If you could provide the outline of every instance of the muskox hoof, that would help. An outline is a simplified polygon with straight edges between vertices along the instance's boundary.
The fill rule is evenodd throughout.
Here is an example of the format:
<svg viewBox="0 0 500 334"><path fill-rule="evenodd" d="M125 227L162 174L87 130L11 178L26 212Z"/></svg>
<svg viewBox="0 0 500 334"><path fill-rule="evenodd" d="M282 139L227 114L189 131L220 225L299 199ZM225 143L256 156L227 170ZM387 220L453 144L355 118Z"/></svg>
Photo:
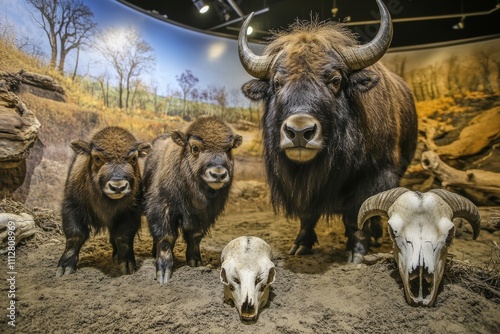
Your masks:
<svg viewBox="0 0 500 334"><path fill-rule="evenodd" d="M363 262L363 255L359 253L351 251L347 251L346 253L347 257L347 263L359 264Z"/></svg>
<svg viewBox="0 0 500 334"><path fill-rule="evenodd" d="M156 273L156 277L155 277L159 284L162 285L167 283L171 277L172 273L172 270L167 268L168 269L162 270L158 270Z"/></svg>
<svg viewBox="0 0 500 334"><path fill-rule="evenodd" d="M124 261L119 265L121 273L124 275L133 274L135 271L135 264L129 261Z"/></svg>
<svg viewBox="0 0 500 334"><path fill-rule="evenodd" d="M187 261L187 264L191 267L198 267L203 265L203 264L201 260L191 259Z"/></svg>
<svg viewBox="0 0 500 334"><path fill-rule="evenodd" d="M308 255L313 253L313 252L312 248L301 245L294 244L290 250L288 254L291 255L299 256L302 255Z"/></svg>
<svg viewBox="0 0 500 334"><path fill-rule="evenodd" d="M76 270L76 269L69 267L60 267L62 266L58 267L56 273L56 277L59 277L69 275L75 272Z"/></svg>

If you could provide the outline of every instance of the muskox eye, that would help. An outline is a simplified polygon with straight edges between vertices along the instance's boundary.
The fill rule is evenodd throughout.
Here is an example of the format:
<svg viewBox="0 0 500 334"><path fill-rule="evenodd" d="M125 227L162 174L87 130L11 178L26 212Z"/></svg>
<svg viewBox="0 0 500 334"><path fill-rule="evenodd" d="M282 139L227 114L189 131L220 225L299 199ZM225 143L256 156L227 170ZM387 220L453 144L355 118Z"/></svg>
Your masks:
<svg viewBox="0 0 500 334"><path fill-rule="evenodd" d="M99 156L95 155L94 154L93 158L95 162L95 163L99 164L103 162L101 158Z"/></svg>
<svg viewBox="0 0 500 334"><path fill-rule="evenodd" d="M192 152L195 154L199 153L200 150L198 146L194 145L192 147Z"/></svg>
<svg viewBox="0 0 500 334"><path fill-rule="evenodd" d="M132 164L136 164L137 160L137 156L133 156L130 160L131 165Z"/></svg>

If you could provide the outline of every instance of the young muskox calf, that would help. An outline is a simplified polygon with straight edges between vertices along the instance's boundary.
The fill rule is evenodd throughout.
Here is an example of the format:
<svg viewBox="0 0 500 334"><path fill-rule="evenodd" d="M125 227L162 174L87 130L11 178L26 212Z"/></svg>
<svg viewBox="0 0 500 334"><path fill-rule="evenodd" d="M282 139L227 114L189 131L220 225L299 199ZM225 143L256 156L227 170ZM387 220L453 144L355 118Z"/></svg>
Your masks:
<svg viewBox="0 0 500 334"><path fill-rule="evenodd" d="M62 224L66 239L66 246L58 265L56 276L68 275L76 270L80 249L88 238L91 228L97 232L105 228L109 229L111 243L113 250L113 258L121 267L124 274L133 272L136 265L133 248L134 238L140 225L142 196L141 174L138 163L138 159L147 155L151 147L150 143L139 143L129 131L118 127L106 127L94 135L90 142L75 140L70 144L76 154L70 168L65 187L62 209Z"/></svg>
<svg viewBox="0 0 500 334"><path fill-rule="evenodd" d="M154 142L152 151L146 162L144 182L146 201L146 215L153 240L153 256L156 256L156 278L160 284L166 283L171 276L173 264L173 250L180 229L187 244L186 255L187 264L193 267L202 265L199 244L224 208L233 176L233 164L232 149L238 147L242 141L242 137L233 133L231 129L222 121L215 117L205 117L197 120L190 125L185 132L175 131L168 137L161 137Z"/></svg>

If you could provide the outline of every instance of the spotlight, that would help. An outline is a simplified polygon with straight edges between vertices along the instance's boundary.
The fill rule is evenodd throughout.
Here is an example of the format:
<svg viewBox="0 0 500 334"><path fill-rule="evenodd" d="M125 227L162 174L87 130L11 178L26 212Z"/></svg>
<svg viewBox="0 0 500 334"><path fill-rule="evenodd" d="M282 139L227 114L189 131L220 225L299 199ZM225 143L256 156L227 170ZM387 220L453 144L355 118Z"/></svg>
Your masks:
<svg viewBox="0 0 500 334"><path fill-rule="evenodd" d="M333 17L336 17L337 13L338 13L339 9L336 4L336 0L333 0L333 5L331 11Z"/></svg>
<svg viewBox="0 0 500 334"><path fill-rule="evenodd" d="M198 10L201 14L205 13L209 10L209 6L202 0L193 0L193 3Z"/></svg>
<svg viewBox="0 0 500 334"><path fill-rule="evenodd" d="M456 30L460 30L464 29L465 25L464 26L465 17L466 16L462 17L460 21L456 24L451 27Z"/></svg>
<svg viewBox="0 0 500 334"><path fill-rule="evenodd" d="M250 25L247 29L247 35L251 35L253 31L253 29Z"/></svg>

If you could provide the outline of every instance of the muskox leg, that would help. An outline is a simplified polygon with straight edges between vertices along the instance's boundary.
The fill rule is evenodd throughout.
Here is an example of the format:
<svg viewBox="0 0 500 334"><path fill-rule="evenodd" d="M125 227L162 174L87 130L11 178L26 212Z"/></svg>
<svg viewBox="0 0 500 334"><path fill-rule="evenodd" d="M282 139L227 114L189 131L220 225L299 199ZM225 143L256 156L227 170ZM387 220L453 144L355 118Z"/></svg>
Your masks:
<svg viewBox="0 0 500 334"><path fill-rule="evenodd" d="M75 224L72 228L68 228L63 226L66 238L66 244L65 249L59 261L56 273L56 278L64 275L68 275L76 271L77 264L79 260L79 253L83 245L89 236L89 231L87 226L80 226Z"/></svg>
<svg viewBox="0 0 500 334"><path fill-rule="evenodd" d="M167 283L172 274L173 268L173 262L174 258L173 251L177 238L177 234L169 234L156 242L156 250L157 250L155 263L156 267L156 279L160 285Z"/></svg>
<svg viewBox="0 0 500 334"><path fill-rule="evenodd" d="M301 222L300 230L293 245L288 255L302 255L311 254L313 245L318 241L317 236L314 230L318 220L319 220L319 216L315 215L310 216L305 216L300 218Z"/></svg>
<svg viewBox="0 0 500 334"><path fill-rule="evenodd" d="M110 229L110 241L113 247L113 259L115 263L119 265L123 274L131 274L135 271L136 265L134 250L134 239L140 225L140 214L133 212L128 212L127 214L117 218Z"/></svg>
<svg viewBox="0 0 500 334"><path fill-rule="evenodd" d="M202 261L200 249L200 244L203 237L203 234L199 232L189 231L184 231L184 238L187 244L186 255L186 260L188 265L192 267L202 266Z"/></svg>

